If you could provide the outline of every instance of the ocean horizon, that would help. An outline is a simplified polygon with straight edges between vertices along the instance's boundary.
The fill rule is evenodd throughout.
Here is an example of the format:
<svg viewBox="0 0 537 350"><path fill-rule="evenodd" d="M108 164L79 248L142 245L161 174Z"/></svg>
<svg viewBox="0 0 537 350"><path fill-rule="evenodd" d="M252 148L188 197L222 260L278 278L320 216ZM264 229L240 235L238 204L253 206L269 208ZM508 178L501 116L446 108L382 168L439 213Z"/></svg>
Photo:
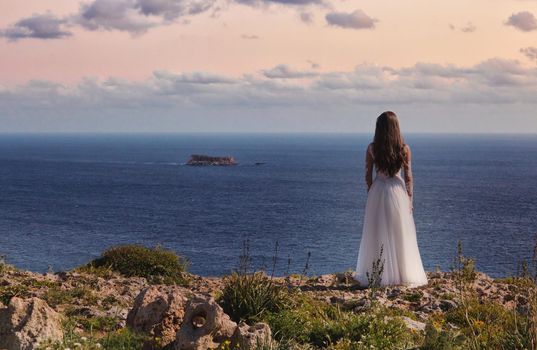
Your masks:
<svg viewBox="0 0 537 350"><path fill-rule="evenodd" d="M372 134L356 133L83 133L0 133L0 254L17 267L39 272L67 270L86 263L111 246L132 243L150 246L161 245L191 260L190 271L204 276L225 274L237 267L244 242L249 241L254 267L271 269L276 241L278 245L276 273L302 272L310 252L309 274L320 274L353 269L357 258L366 194L363 171L365 148L372 138ZM464 254L475 259L477 268L495 277L515 274L518 264L531 258L537 227L537 134L454 134L406 133L406 140L412 148L415 185L414 214L420 251L426 270L449 269L455 257L457 242L462 241ZM193 153L235 157L239 164L233 167L191 167L184 165Z"/></svg>

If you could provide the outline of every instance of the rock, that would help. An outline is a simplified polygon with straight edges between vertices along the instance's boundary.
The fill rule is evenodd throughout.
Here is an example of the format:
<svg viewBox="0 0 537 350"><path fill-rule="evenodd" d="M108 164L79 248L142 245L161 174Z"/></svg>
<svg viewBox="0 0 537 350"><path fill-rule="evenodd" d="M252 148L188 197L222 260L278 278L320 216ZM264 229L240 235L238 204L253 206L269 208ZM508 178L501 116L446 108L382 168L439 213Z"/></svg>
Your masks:
<svg viewBox="0 0 537 350"><path fill-rule="evenodd" d="M357 300L355 303L354 312L364 312L372 308L372 304L371 300L367 298L362 298L364 299Z"/></svg>
<svg viewBox="0 0 537 350"><path fill-rule="evenodd" d="M237 164L234 158L229 156L219 157L193 154L187 163L187 165L195 166L214 165L224 166L235 165Z"/></svg>
<svg viewBox="0 0 537 350"><path fill-rule="evenodd" d="M327 274L319 276L317 279L316 278L315 284L322 286L328 287L333 285L336 281L337 277L335 275L331 274Z"/></svg>
<svg viewBox="0 0 537 350"><path fill-rule="evenodd" d="M344 304L348 299L343 296L335 296L335 295L330 297L330 303L333 304Z"/></svg>
<svg viewBox="0 0 537 350"><path fill-rule="evenodd" d="M46 340L55 341L59 341L63 340L63 334L60 315L50 307L44 300L34 297L25 300L17 297L13 297L10 302L7 308L0 309L0 349L15 350L29 350L36 349L40 343Z"/></svg>
<svg viewBox="0 0 537 350"><path fill-rule="evenodd" d="M401 289L397 288L392 288L391 290L387 291L387 298L390 299L394 299L398 297L402 293Z"/></svg>
<svg viewBox="0 0 537 350"><path fill-rule="evenodd" d="M517 298L517 303L521 305L526 305L528 302L528 298L522 295L519 295Z"/></svg>
<svg viewBox="0 0 537 350"><path fill-rule="evenodd" d="M183 320L186 305L188 300L187 295L191 292L184 288L176 286L151 286L142 290L135 300L132 308L127 315L127 325L133 330L146 333L152 336L161 338L161 344L166 345L174 341Z"/></svg>
<svg viewBox="0 0 537 350"><path fill-rule="evenodd" d="M177 334L175 348L177 350L205 350L211 348L216 348L221 343L226 340L231 340L237 325L235 322L231 321L229 317L212 297L194 296L187 304L183 322Z"/></svg>
<svg viewBox="0 0 537 350"><path fill-rule="evenodd" d="M455 301L446 299L445 300L441 300L439 306L442 311L446 312L450 310L458 307L458 305Z"/></svg>
<svg viewBox="0 0 537 350"><path fill-rule="evenodd" d="M269 348L272 343L272 335L270 327L265 323L257 323L251 327L245 323L241 323L236 329L232 337L231 345L231 349L254 350L261 348Z"/></svg>
<svg viewBox="0 0 537 350"><path fill-rule="evenodd" d="M432 301L421 306L420 306L418 310L429 314L430 313L436 312L440 310L440 304L438 301L434 300Z"/></svg>
<svg viewBox="0 0 537 350"><path fill-rule="evenodd" d="M406 316L402 316L401 318L407 327L408 329L416 331L424 331L426 326L426 324L422 322L414 320Z"/></svg>

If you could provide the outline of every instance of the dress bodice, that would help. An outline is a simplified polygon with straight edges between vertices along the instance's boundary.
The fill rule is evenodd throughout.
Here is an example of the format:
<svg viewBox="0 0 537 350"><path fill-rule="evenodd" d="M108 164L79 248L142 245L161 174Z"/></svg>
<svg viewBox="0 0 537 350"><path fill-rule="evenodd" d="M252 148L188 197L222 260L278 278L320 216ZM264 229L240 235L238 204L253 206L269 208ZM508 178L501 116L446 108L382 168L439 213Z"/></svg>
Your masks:
<svg viewBox="0 0 537 350"><path fill-rule="evenodd" d="M411 153L409 145L404 145L404 150L405 158L401 168L393 177L386 173L378 170L375 164L373 148L375 144L371 143L368 146L366 153L365 169L366 181L369 190L373 183L373 169L375 169L376 176L375 179L381 179L383 180L391 178L396 177L404 181L404 184L406 188L408 194L412 199L413 191L413 180L411 166ZM403 170L404 177L400 174Z"/></svg>

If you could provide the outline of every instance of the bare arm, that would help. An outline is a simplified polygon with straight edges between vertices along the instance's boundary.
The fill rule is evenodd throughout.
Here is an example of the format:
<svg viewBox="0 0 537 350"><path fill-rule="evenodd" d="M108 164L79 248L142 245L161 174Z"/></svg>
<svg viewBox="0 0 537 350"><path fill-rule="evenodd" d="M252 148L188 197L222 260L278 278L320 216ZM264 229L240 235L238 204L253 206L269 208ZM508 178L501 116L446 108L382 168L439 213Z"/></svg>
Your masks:
<svg viewBox="0 0 537 350"><path fill-rule="evenodd" d="M407 193L412 203L413 195L413 181L412 168L411 164L412 158L410 147L406 144L404 150L405 155L405 159L403 164L404 178L405 185Z"/></svg>
<svg viewBox="0 0 537 350"><path fill-rule="evenodd" d="M367 186L367 190L369 191L373 181L372 177L374 161L372 153L372 144L370 144L367 149L366 151L365 166L365 179Z"/></svg>

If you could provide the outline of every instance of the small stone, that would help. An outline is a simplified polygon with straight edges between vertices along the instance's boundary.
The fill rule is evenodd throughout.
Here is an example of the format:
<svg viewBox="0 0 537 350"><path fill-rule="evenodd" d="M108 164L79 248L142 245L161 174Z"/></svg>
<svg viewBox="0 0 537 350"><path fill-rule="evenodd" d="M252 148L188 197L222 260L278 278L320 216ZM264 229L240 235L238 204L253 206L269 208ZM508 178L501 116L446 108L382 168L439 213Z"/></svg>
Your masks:
<svg viewBox="0 0 537 350"><path fill-rule="evenodd" d="M426 324L422 322L414 320L406 316L402 316L401 318L407 327L408 329L416 331L420 331L420 332L425 330Z"/></svg>
<svg viewBox="0 0 537 350"><path fill-rule="evenodd" d="M390 299L394 299L398 297L401 293L401 289L397 288L390 289L392 290L387 291L387 298Z"/></svg>
<svg viewBox="0 0 537 350"><path fill-rule="evenodd" d="M441 300L439 306L442 311L446 312L450 310L458 307L458 305L455 301L447 299L443 299L445 300Z"/></svg>

